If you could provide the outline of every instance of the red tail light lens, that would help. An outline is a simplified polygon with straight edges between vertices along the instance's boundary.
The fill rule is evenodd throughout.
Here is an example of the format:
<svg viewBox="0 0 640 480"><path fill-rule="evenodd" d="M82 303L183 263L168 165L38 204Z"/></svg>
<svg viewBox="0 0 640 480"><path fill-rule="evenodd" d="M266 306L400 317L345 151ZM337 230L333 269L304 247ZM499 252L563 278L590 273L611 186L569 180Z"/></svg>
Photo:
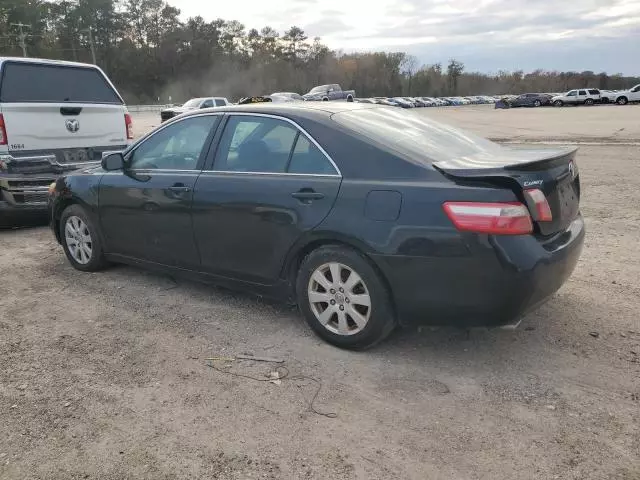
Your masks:
<svg viewBox="0 0 640 480"><path fill-rule="evenodd" d="M529 189L524 191L525 198L534 213L534 219L537 221L552 221L552 213L548 202L543 192L538 189Z"/></svg>
<svg viewBox="0 0 640 480"><path fill-rule="evenodd" d="M7 136L4 120L4 118L2 114L0 114L0 145L7 145L8 141Z"/></svg>
<svg viewBox="0 0 640 480"><path fill-rule="evenodd" d="M125 116L125 123L127 135L127 139L131 141L134 137L133 130L133 124L131 116L129 113L125 113L124 118Z"/></svg>
<svg viewBox="0 0 640 480"><path fill-rule="evenodd" d="M531 233L533 229L532 221L526 206L520 203L490 203L468 202L445 202L443 206L444 211L458 230L480 233L503 235L522 235Z"/></svg>

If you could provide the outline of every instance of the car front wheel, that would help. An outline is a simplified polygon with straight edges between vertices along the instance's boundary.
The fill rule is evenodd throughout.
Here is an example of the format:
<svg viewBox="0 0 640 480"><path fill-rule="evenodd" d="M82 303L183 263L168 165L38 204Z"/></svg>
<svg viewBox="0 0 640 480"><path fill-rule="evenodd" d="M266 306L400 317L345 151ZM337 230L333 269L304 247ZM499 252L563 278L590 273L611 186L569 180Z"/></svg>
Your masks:
<svg viewBox="0 0 640 480"><path fill-rule="evenodd" d="M97 230L91 221L83 208L79 205L71 205L62 212L59 226L60 230L60 236L65 253L72 266L77 269L83 271L96 271L102 269L106 264L103 253L102 244Z"/></svg>
<svg viewBox="0 0 640 480"><path fill-rule="evenodd" d="M557 100L554 102L554 106L558 107L562 107L564 105L563 101L559 100Z"/></svg>
<svg viewBox="0 0 640 480"><path fill-rule="evenodd" d="M396 325L394 314L390 299L390 293L378 273L365 257L350 248L339 246L326 246L313 251L303 260L297 276L296 287L298 305L310 327L324 340L340 348L363 349L371 347L388 336Z"/></svg>
<svg viewBox="0 0 640 480"><path fill-rule="evenodd" d="M540 107L541 105L541 101L539 100L535 100L534 103L534 107Z"/></svg>
<svg viewBox="0 0 640 480"><path fill-rule="evenodd" d="M625 97L621 97L617 99L616 103L619 105L626 105L628 103L628 99Z"/></svg>

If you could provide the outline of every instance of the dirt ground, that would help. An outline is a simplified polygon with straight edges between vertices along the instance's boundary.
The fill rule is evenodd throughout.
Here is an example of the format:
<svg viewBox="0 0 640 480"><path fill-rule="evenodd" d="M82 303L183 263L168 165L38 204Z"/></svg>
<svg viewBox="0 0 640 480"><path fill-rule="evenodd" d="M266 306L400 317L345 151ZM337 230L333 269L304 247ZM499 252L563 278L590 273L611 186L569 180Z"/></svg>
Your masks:
<svg viewBox="0 0 640 480"><path fill-rule="evenodd" d="M87 274L73 270L46 227L1 231L0 239L0 479L9 479L402 479L581 479L640 480L640 145L584 145L578 158L583 188L582 208L589 234L576 273L550 302L525 318L517 330L474 331L415 329L401 331L373 350L359 353L337 350L316 338L293 309L243 295L119 266L101 273ZM615 128L623 128L628 141L640 141L640 106L538 110L434 109L430 112L490 136L528 140L576 137L615 138ZM207 366L206 358L240 354L282 357L289 374L279 385L224 373ZM275 366L251 361L215 362L219 368L265 380Z"/></svg>

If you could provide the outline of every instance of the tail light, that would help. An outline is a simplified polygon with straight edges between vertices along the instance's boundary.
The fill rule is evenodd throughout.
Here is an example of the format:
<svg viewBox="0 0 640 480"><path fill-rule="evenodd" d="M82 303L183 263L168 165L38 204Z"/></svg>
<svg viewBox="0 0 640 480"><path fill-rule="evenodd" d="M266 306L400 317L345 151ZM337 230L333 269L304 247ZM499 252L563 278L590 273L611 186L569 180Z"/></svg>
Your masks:
<svg viewBox="0 0 640 480"><path fill-rule="evenodd" d="M129 113L125 113L124 117L125 119L125 123L127 135L127 139L131 141L134 137L133 132L133 125L131 116Z"/></svg>
<svg viewBox="0 0 640 480"><path fill-rule="evenodd" d="M7 145L8 141L3 115L1 113L0 115L0 145Z"/></svg>
<svg viewBox="0 0 640 480"><path fill-rule="evenodd" d="M480 233L503 235L522 235L531 233L533 229L532 221L526 206L521 203L491 203L469 202L445 202L443 206L444 211L458 230Z"/></svg>
<svg viewBox="0 0 640 480"><path fill-rule="evenodd" d="M548 202L543 192L539 189L529 189L524 191L524 195L526 200L534 214L534 219L537 221L552 221L552 213Z"/></svg>

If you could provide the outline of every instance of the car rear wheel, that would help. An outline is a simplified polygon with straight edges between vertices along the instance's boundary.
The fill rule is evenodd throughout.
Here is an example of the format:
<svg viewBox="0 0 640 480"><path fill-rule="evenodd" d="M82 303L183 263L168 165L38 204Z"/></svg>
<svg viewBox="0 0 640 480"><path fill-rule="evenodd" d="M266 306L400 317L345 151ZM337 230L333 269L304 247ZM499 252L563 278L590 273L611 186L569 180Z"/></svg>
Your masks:
<svg viewBox="0 0 640 480"><path fill-rule="evenodd" d="M590 106L594 104L594 100L592 99L586 99L585 101L585 105L586 105Z"/></svg>
<svg viewBox="0 0 640 480"><path fill-rule="evenodd" d="M59 224L60 232L60 236L65 253L72 266L77 269L83 271L96 271L105 267L106 263L104 257L102 245L99 234L83 208L79 205L71 205L63 211Z"/></svg>
<svg viewBox="0 0 640 480"><path fill-rule="evenodd" d="M324 340L340 348L357 349L369 348L387 337L392 331L396 324L389 291L378 273L365 257L350 248L339 246L324 246L310 253L303 261L299 269L296 284L298 305L310 327Z"/></svg>
<svg viewBox="0 0 640 480"><path fill-rule="evenodd" d="M560 100L556 100L554 103L554 106L558 107L562 107L564 104L564 102Z"/></svg>
<svg viewBox="0 0 640 480"><path fill-rule="evenodd" d="M617 99L616 102L619 105L626 105L628 103L628 99L625 97L621 97Z"/></svg>

